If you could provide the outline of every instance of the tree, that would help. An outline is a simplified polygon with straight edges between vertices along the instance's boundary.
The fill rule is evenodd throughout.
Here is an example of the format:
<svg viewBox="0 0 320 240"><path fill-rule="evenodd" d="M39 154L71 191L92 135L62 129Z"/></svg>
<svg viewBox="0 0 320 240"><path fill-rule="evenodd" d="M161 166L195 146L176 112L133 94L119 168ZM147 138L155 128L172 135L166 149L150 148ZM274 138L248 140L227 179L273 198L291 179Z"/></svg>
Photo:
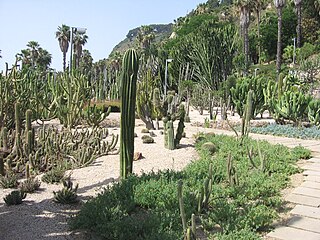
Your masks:
<svg viewBox="0 0 320 240"><path fill-rule="evenodd" d="M297 47L300 48L301 46L302 31L301 28L302 30L301 24L302 16L301 12L302 0L294 0L295 8L296 6L297 16L298 21L297 24Z"/></svg>
<svg viewBox="0 0 320 240"><path fill-rule="evenodd" d="M76 67L79 67L80 60L82 55L82 50L83 46L87 43L88 37L86 34L84 34L76 32L74 36L73 35L74 53L75 57L74 59L75 63L74 63Z"/></svg>
<svg viewBox="0 0 320 240"><path fill-rule="evenodd" d="M259 63L261 62L260 58L261 54L261 40L260 31L261 13L262 9L264 9L265 8L268 1L269 0L255 0L257 1L253 1L253 7L255 11L257 18L257 29L258 47L258 53Z"/></svg>
<svg viewBox="0 0 320 240"><path fill-rule="evenodd" d="M40 47L38 51L38 58L36 60L36 65L39 70L44 71L48 70L51 63L52 57L52 55L46 50Z"/></svg>
<svg viewBox="0 0 320 240"><path fill-rule="evenodd" d="M274 4L277 10L278 20L278 32L277 51L277 58L276 65L277 73L279 76L280 70L281 72L282 54L282 10L286 3L286 0L274 0Z"/></svg>
<svg viewBox="0 0 320 240"><path fill-rule="evenodd" d="M247 73L249 66L249 35L248 30L250 22L250 12L252 5L252 0L236 0L235 2L236 6L240 9L240 21L241 33L243 37L244 46L245 64L245 73Z"/></svg>
<svg viewBox="0 0 320 240"><path fill-rule="evenodd" d="M57 31L56 32L56 38L58 39L60 48L63 54L63 69L65 72L66 66L66 54L68 50L70 38L70 27L66 25L62 24L62 26L59 26Z"/></svg>
<svg viewBox="0 0 320 240"><path fill-rule="evenodd" d="M34 41L29 41L27 44L27 46L29 49L30 54L31 58L31 63L34 68L36 66L36 62L38 58L39 54L39 50L40 46L38 42Z"/></svg>

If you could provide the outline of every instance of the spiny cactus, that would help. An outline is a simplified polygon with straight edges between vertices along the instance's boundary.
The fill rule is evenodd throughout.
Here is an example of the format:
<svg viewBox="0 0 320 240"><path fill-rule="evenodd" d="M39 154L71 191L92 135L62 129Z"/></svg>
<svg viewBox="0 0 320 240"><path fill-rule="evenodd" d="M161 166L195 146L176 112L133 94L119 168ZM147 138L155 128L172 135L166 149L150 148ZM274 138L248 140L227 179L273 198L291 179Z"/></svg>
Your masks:
<svg viewBox="0 0 320 240"><path fill-rule="evenodd" d="M121 112L120 135L120 174L121 178L127 178L128 174L133 172L133 168L134 142L134 136L135 114L136 90L136 85L137 77L139 66L139 59L137 54L135 50L129 49L125 54L123 58L121 94Z"/></svg>

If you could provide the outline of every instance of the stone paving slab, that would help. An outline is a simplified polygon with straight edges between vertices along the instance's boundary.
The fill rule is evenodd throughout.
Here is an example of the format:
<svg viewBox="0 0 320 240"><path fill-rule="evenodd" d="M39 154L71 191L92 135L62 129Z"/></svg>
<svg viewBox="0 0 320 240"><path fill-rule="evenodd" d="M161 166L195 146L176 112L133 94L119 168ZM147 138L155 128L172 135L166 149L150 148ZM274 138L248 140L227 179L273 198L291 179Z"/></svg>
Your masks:
<svg viewBox="0 0 320 240"><path fill-rule="evenodd" d="M313 182L320 183L320 176L306 176L305 179L305 181L309 181Z"/></svg>
<svg viewBox="0 0 320 240"><path fill-rule="evenodd" d="M320 220L306 217L298 216L293 216L289 222L288 221L288 226L291 227L305 230L317 233L320 233Z"/></svg>
<svg viewBox="0 0 320 240"><path fill-rule="evenodd" d="M298 194L302 195L309 196L313 197L318 198L320 199L320 190L304 187L300 187L302 186L295 188L293 191L294 194Z"/></svg>
<svg viewBox="0 0 320 240"><path fill-rule="evenodd" d="M312 207L308 206L296 205L291 211L292 214L300 215L303 216L318 219L320 219L320 208Z"/></svg>
<svg viewBox="0 0 320 240"><path fill-rule="evenodd" d="M289 227L279 227L274 230L267 235L269 237L275 238L283 240L300 240L304 239L309 240L319 240L320 238L320 234L318 233L307 231L295 228Z"/></svg>
<svg viewBox="0 0 320 240"><path fill-rule="evenodd" d="M320 178L320 172L318 171L307 170L303 172L303 175L306 176L306 175L309 176L319 176Z"/></svg>
<svg viewBox="0 0 320 240"><path fill-rule="evenodd" d="M309 188L318 189L320 190L320 182L310 181L304 181L301 185L301 187L305 187Z"/></svg>
<svg viewBox="0 0 320 240"><path fill-rule="evenodd" d="M291 193L285 199L286 201L291 202L297 204L309 206L315 207L319 207L320 205L320 199L311 196L307 196Z"/></svg>
<svg viewBox="0 0 320 240"><path fill-rule="evenodd" d="M320 158L316 158L314 157L307 160L309 161L307 162L320 163Z"/></svg>
<svg viewBox="0 0 320 240"><path fill-rule="evenodd" d="M307 164L303 166L302 165L302 169L317 171L319 171L320 173L320 163L310 163L308 164Z"/></svg>

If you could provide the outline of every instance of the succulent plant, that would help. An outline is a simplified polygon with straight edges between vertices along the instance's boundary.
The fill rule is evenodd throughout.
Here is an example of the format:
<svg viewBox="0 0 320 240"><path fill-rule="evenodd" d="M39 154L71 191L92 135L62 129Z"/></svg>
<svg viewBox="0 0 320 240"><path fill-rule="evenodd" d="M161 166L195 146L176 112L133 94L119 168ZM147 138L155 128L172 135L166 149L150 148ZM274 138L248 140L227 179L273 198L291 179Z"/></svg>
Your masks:
<svg viewBox="0 0 320 240"><path fill-rule="evenodd" d="M12 173L14 172L10 172L8 173L4 176L0 176L0 185L4 188L14 188L18 186L18 182L16 174Z"/></svg>
<svg viewBox="0 0 320 240"><path fill-rule="evenodd" d="M67 179L63 181L63 186L64 186L61 190L57 191L58 192L53 191L54 195L54 199L53 200L58 203L65 204L69 204L76 203L79 201L77 196L78 184L73 189L73 184L69 177Z"/></svg>
<svg viewBox="0 0 320 240"><path fill-rule="evenodd" d="M20 188L22 192L28 193L32 193L39 189L41 184L41 182L36 178L31 177L27 179L20 184Z"/></svg>
<svg viewBox="0 0 320 240"><path fill-rule="evenodd" d="M17 205L22 203L23 199L25 199L27 194L24 192L20 190L15 190L13 191L4 197L4 199L5 203L9 206L12 205Z"/></svg>

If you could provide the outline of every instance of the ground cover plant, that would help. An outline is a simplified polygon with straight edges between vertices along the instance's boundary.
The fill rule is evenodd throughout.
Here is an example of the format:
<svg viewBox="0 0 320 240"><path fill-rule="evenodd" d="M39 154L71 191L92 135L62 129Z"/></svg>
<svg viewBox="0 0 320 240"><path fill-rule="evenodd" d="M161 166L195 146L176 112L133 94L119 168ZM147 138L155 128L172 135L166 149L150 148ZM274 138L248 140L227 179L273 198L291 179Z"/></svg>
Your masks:
<svg viewBox="0 0 320 240"><path fill-rule="evenodd" d="M251 127L250 130L253 133L265 134L269 134L279 136L283 136L291 138L310 139L320 139L320 131L319 127L313 126L308 128L306 127L295 127L291 125L290 125L269 124L264 126L258 127Z"/></svg>
<svg viewBox="0 0 320 240"><path fill-rule="evenodd" d="M300 171L294 164L297 160L308 155L308 151L302 148L291 150L281 145L272 145L264 141L260 142L247 138L241 142L231 137L221 135L217 136L212 135L202 135L196 145L200 155L200 159L190 164L181 172L167 171L146 173L141 176L130 175L127 179L109 186L95 198L85 203L80 212L71 221L71 228L86 230L105 239L183 239L184 233L179 209L178 190L178 182L183 181L182 197L187 225L190 226L191 216L193 212L201 223L196 226L210 238L216 237L220 239L260 239L260 233L269 229L272 223L278 217L278 211L282 205L280 190L288 185L290 175ZM208 179L212 181L212 188L208 199L203 201L200 208L198 204L208 184ZM201 146L208 142L212 142L217 148L214 154Z"/></svg>

